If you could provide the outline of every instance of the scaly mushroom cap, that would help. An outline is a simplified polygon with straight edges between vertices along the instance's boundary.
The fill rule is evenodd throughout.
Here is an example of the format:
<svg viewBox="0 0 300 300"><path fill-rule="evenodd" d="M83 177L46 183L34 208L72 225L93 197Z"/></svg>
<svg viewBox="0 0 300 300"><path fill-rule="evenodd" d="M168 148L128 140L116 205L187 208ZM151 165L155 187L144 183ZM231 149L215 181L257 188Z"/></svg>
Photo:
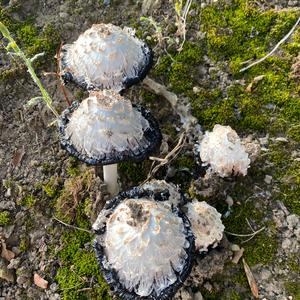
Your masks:
<svg viewBox="0 0 300 300"><path fill-rule="evenodd" d="M155 200L159 195L141 188L133 188L132 190L120 194L109 202L104 207L93 227L97 234L95 245L96 254L104 276L115 293L123 299L170 299L190 273L192 261L192 256L194 245L194 238L190 228L190 224L185 215L176 208L171 209L169 205L160 200Z"/></svg>
<svg viewBox="0 0 300 300"><path fill-rule="evenodd" d="M196 250L200 252L204 252L208 251L208 247L215 248L221 240L223 236L224 226L221 220L221 214L217 212L215 208L207 204L204 200L202 203L195 200L192 202L190 202L184 206L187 210L186 214L188 218L191 223L193 232L195 236L195 240Z"/></svg>
<svg viewBox="0 0 300 300"><path fill-rule="evenodd" d="M220 177L227 177L233 175L241 175L245 176L250 164L250 160L245 148L241 143L240 139L236 132L229 126L223 126L218 124L214 126L214 127L212 132L206 132L204 137L200 145L200 158L204 164L209 164L213 172L217 173Z"/></svg>
<svg viewBox="0 0 300 300"><path fill-rule="evenodd" d="M122 29L111 24L94 24L91 28L87 30L72 44L67 44L62 47L61 58L61 75L66 82L73 81L84 88L94 90L111 89L118 92L142 80L146 75L152 64L152 53L148 46L143 42L136 38L133 30L126 27Z"/></svg>
<svg viewBox="0 0 300 300"><path fill-rule="evenodd" d="M148 111L140 107L136 107L132 106L131 102L113 91L93 91L87 99L83 100L81 104L75 103L68 109L63 112L59 125L61 136L61 144L70 154L75 156L86 163L94 165L99 164L103 165L115 163L126 160L133 160L138 161L146 158L161 142L161 135L158 124Z"/></svg>

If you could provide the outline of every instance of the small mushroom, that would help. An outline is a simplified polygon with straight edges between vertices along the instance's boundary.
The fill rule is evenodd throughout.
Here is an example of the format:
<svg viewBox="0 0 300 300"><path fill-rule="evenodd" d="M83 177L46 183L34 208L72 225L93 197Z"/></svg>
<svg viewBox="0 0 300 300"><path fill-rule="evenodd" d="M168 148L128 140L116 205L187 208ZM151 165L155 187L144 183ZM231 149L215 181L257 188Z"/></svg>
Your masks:
<svg viewBox="0 0 300 300"><path fill-rule="evenodd" d="M75 101L70 107L63 112L59 121L59 126L61 142L62 147L72 155L90 165L105 165L104 170L104 180L108 185L109 192L114 195L118 192L117 177L117 168L116 164L121 161L130 160L139 161L144 159L152 153L160 143L162 139L158 124L152 116L150 112L141 107L133 106L129 100L112 91L92 91L88 98L82 101L80 105Z"/></svg>
<svg viewBox="0 0 300 300"><path fill-rule="evenodd" d="M221 240L223 236L224 226L221 220L221 214L217 212L215 208L211 206L204 201L200 202L196 200L190 202L185 205L186 213L188 218L191 223L193 232L195 236L195 240L196 250L200 252L207 252L209 248L215 248Z"/></svg>
<svg viewBox="0 0 300 300"><path fill-rule="evenodd" d="M67 44L62 47L61 59L60 63L61 75L65 82L72 81L86 89L93 90L111 89L118 92L144 79L152 64L153 56L149 47L143 42L135 37L134 30L127 27L123 28L110 24L94 24L91 28L87 30L72 44Z"/></svg>
<svg viewBox="0 0 300 300"><path fill-rule="evenodd" d="M229 126L223 126L218 124L214 126L214 127L212 132L206 132L204 137L200 145L200 157L202 161L205 165L210 165L211 170L217 174L222 177L226 177L234 175L241 175L245 176L250 164L250 160L245 148L236 132Z"/></svg>
<svg viewBox="0 0 300 300"><path fill-rule="evenodd" d="M99 215L93 227L97 234L94 245L98 261L105 278L110 285L114 293L123 299L170 299L176 292L188 276L191 270L194 247L194 238L190 228L190 224L187 218L179 209L166 204L169 198L166 193L162 198L161 193L156 193L152 190L137 187L125 192L121 193L107 203Z"/></svg>

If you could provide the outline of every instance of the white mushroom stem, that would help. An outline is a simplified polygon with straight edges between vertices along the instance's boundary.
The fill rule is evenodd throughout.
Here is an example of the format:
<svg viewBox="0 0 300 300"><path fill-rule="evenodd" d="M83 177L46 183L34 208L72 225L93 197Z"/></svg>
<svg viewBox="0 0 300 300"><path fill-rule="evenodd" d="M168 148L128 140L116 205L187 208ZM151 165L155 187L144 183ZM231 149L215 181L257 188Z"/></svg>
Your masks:
<svg viewBox="0 0 300 300"><path fill-rule="evenodd" d="M107 184L108 192L112 195L110 196L114 196L119 193L119 186L117 181L118 179L117 164L110 164L112 165L107 165L103 166L103 171L104 183Z"/></svg>

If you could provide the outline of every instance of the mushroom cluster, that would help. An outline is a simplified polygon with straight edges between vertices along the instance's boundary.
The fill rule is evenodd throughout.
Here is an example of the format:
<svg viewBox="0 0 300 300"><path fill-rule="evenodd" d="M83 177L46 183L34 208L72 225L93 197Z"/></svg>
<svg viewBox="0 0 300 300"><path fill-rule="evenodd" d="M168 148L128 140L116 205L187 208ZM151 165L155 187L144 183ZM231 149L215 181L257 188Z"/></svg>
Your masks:
<svg viewBox="0 0 300 300"><path fill-rule="evenodd" d="M171 299L190 273L195 254L208 251L219 243L223 236L224 227L219 213L205 202L189 201L181 194L176 186L161 180L153 180L120 194L117 182L117 163L126 160L140 161L149 156L161 142L162 136L158 124L149 111L139 106L133 105L131 101L120 95L121 91L144 78L152 63L152 52L146 44L136 38L133 31L128 28L122 29L111 24L96 24L79 36L76 42L63 46L60 64L61 75L65 83L72 81L90 92L89 96L80 103L75 102L63 112L58 123L62 147L72 155L90 165L103 165L104 180L113 198L105 204L93 226L96 236L94 247L98 261L104 276L114 293L123 299ZM237 137L228 134L229 141ZM237 138L234 143L239 144ZM210 155L211 150L207 147Z"/></svg>
<svg viewBox="0 0 300 300"><path fill-rule="evenodd" d="M70 154L91 165L103 165L104 181L108 187L108 191L113 195L117 194L119 190L117 182L118 177L116 164L125 160L132 160L137 161L145 159L158 147L162 138L158 124L149 111L141 107L132 105L130 101L121 96L119 92L143 79L152 65L152 52L146 44L135 37L133 29L127 28L122 29L111 24L94 24L91 28L85 31L74 43L63 45L60 60L60 72L63 79L66 83L72 81L91 92L89 96L80 103L75 102L63 112L59 122L59 126L62 147L67 150Z"/></svg>

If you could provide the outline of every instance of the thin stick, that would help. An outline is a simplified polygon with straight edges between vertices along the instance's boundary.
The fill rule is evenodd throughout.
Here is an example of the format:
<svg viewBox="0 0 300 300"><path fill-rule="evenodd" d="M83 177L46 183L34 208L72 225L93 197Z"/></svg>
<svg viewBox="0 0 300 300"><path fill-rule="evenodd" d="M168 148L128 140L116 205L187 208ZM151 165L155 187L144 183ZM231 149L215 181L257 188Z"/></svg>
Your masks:
<svg viewBox="0 0 300 300"><path fill-rule="evenodd" d="M78 290L75 291L77 292L81 292L91 290L94 288L90 287L85 287L87 288L82 288Z"/></svg>
<svg viewBox="0 0 300 300"><path fill-rule="evenodd" d="M68 224L62 221L55 217L53 217L53 219L62 224L70 228L86 232L90 234L94 233L93 232L89 230L84 229L70 224Z"/></svg>
<svg viewBox="0 0 300 300"><path fill-rule="evenodd" d="M56 54L57 64L57 70L56 74L59 79L60 80L60 64L61 52L63 44L62 41L58 49ZM60 81L60 86L61 90L63 93L66 101L69 107L71 104L71 103L68 97L63 83Z"/></svg>
<svg viewBox="0 0 300 300"><path fill-rule="evenodd" d="M270 52L265 56L249 65L246 67L242 68L239 72L243 72L248 69L255 65L260 63L266 59L274 53L279 47L279 46L287 40L296 28L300 21L300 16L292 28L288 33L288 34L281 39L276 45L271 52Z"/></svg>
<svg viewBox="0 0 300 300"><path fill-rule="evenodd" d="M183 32L182 31L183 40L178 50L179 52L182 51L184 45L186 40L186 23L187 15L189 11L190 7L192 3L192 0L188 0L185 5L183 12L183 16L180 17L181 19L182 24Z"/></svg>
<svg viewBox="0 0 300 300"><path fill-rule="evenodd" d="M248 219L246 217L246 221L248 225L252 231L252 232L256 232L255 231L251 225Z"/></svg>
<svg viewBox="0 0 300 300"><path fill-rule="evenodd" d="M181 135L177 144L163 159L159 158L156 158L152 157L152 160L154 160L149 173L146 180L142 183L144 183L150 180L157 172L162 166L164 166L172 161L177 157L185 142L186 138L186 134L184 131ZM155 161L159 161L159 164L154 167Z"/></svg>
<svg viewBox="0 0 300 300"><path fill-rule="evenodd" d="M251 237L256 235L265 229L266 228L265 226L256 231L250 234L237 234L225 231L225 233L233 236L240 237Z"/></svg>

